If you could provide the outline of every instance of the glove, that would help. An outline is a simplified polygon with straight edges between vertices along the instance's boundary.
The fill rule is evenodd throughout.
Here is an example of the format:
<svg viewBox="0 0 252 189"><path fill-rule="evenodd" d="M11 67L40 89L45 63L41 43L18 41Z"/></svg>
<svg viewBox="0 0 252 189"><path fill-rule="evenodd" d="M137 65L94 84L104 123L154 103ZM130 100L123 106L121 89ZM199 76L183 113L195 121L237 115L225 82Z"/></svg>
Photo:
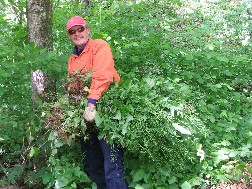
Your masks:
<svg viewBox="0 0 252 189"><path fill-rule="evenodd" d="M84 119L88 122L94 122L95 117L96 113L96 108L94 107L86 107L84 113Z"/></svg>

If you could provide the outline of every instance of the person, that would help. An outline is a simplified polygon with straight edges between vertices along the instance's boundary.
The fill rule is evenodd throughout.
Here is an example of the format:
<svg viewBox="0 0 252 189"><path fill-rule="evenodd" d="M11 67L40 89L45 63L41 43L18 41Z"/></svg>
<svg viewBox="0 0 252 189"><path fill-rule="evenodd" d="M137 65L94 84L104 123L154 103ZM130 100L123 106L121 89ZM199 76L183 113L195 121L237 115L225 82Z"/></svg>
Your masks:
<svg viewBox="0 0 252 189"><path fill-rule="evenodd" d="M91 73L91 81L87 98L87 105L84 111L84 118L87 125L92 127L88 140L80 139L81 149L84 154L83 159L85 169L90 179L96 183L98 189L124 189L128 188L123 167L123 149L117 144L111 144L107 143L105 138L98 139L98 132L95 128L94 121L96 113L96 106L103 93L108 90L110 85L114 80L118 83L120 81L120 77L114 67L114 61L111 49L107 42L101 39L96 39L94 40L90 38L90 29L85 20L80 16L74 16L67 21L66 28L67 34L69 38L74 45L73 53L68 60L68 74L73 75L78 73L84 75ZM74 85L69 89L74 88ZM81 86L84 87L85 84Z"/></svg>

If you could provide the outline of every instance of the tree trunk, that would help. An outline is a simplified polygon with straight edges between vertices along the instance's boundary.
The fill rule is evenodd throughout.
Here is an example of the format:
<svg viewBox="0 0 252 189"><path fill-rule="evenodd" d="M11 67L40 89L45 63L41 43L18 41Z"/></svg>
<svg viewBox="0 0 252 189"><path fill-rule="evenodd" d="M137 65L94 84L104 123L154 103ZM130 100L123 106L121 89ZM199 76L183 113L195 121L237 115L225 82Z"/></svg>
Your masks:
<svg viewBox="0 0 252 189"><path fill-rule="evenodd" d="M55 81L50 77L44 73L40 70L35 70L37 71L31 71L30 77L32 85L31 84L32 90L32 100L35 105L36 101L37 100L39 99L45 102L51 102L56 100L55 94L56 90L56 88Z"/></svg>
<svg viewBox="0 0 252 189"><path fill-rule="evenodd" d="M28 0L27 5L27 10L28 32L28 36L29 42L34 42L36 46L42 46L47 49L51 50L53 45L52 30L52 0ZM39 99L43 101L50 102L55 100L56 88L55 81L50 77L46 74L39 70L35 71L31 70L30 78L31 76L32 99L33 103L36 103L36 100Z"/></svg>
<svg viewBox="0 0 252 189"><path fill-rule="evenodd" d="M28 31L28 38L29 42L34 42L36 46L40 46L40 45L47 49L52 49L53 42L52 33L52 0L28 0L27 5L27 11Z"/></svg>

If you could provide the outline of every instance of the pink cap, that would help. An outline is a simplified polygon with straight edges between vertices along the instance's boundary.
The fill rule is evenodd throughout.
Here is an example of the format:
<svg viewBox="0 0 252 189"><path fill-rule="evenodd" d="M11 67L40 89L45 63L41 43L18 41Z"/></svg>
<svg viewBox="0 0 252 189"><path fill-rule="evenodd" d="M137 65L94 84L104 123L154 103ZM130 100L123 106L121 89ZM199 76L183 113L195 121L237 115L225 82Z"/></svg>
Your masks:
<svg viewBox="0 0 252 189"><path fill-rule="evenodd" d="M67 23L66 25L66 29L67 31L72 27L78 25L82 26L86 26L86 21L80 16L75 16L71 18L70 18Z"/></svg>

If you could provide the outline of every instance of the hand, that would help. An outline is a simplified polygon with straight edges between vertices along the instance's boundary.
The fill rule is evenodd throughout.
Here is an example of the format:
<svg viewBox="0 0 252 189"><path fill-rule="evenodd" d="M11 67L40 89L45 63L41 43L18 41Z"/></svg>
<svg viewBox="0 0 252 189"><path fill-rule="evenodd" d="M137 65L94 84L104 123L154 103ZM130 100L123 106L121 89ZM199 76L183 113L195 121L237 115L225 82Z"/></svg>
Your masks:
<svg viewBox="0 0 252 189"><path fill-rule="evenodd" d="M93 107L86 107L84 113L84 119L88 122L94 122L95 117L96 113L96 109L94 105Z"/></svg>

